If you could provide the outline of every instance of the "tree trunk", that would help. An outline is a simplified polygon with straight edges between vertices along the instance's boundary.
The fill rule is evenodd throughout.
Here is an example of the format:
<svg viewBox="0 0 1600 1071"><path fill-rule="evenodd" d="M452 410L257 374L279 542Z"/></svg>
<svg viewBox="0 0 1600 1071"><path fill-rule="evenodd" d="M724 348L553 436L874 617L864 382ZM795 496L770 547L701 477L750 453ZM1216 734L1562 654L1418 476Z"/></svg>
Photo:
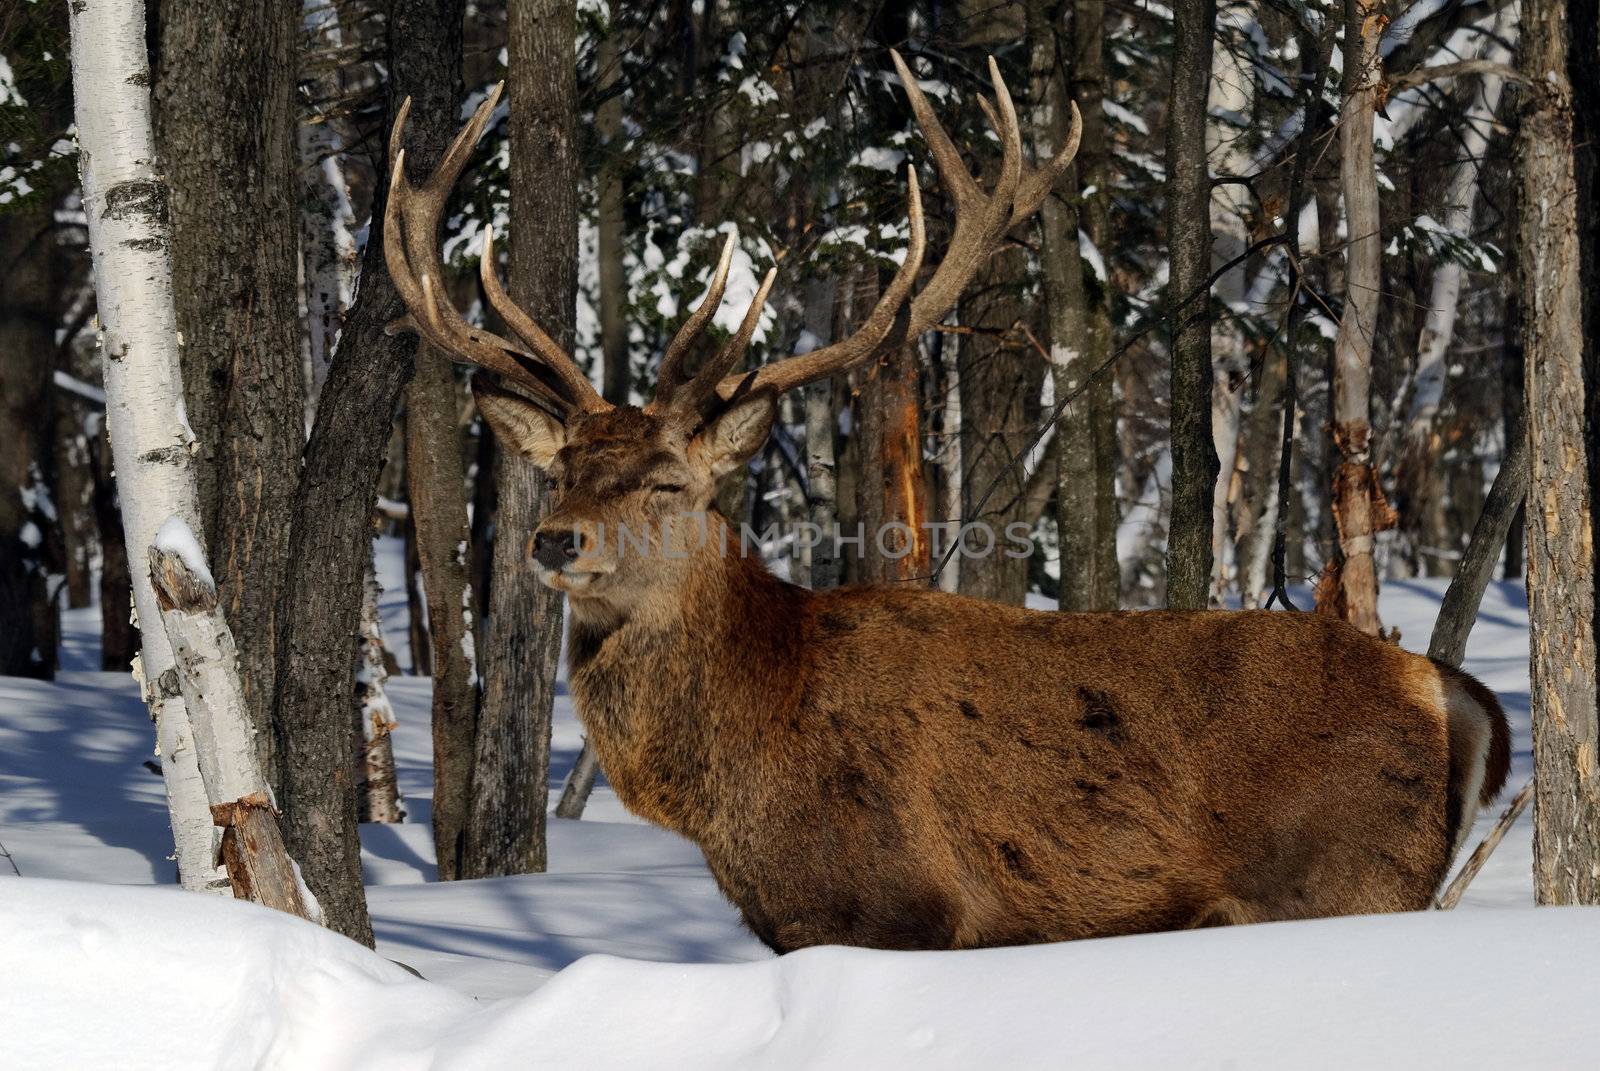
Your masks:
<svg viewBox="0 0 1600 1071"><path fill-rule="evenodd" d="M85 431L86 419L81 405L57 405L54 431L54 470L56 478L56 503L64 555L64 595L66 607L73 609L87 609L92 603L93 574L92 561L95 547L89 455L95 445ZM99 417L96 413L92 423L99 424Z"/></svg>
<svg viewBox="0 0 1600 1071"><path fill-rule="evenodd" d="M1526 0L1522 9L1521 69L1528 77L1516 145L1520 219L1519 286L1524 302L1525 397L1531 472L1527 512L1527 557L1531 647L1530 676L1536 780L1534 851L1535 892L1540 903L1600 903L1600 770L1595 759L1600 740L1600 713L1597 709L1593 506L1586 406L1599 386L1593 368L1585 369L1572 94L1568 67L1569 31L1562 0ZM1580 56L1575 63L1593 64L1593 56Z"/></svg>
<svg viewBox="0 0 1600 1071"><path fill-rule="evenodd" d="M376 484L386 455L396 403L413 370L416 339L385 334L384 327L405 312L384 267L382 215L389 179L386 166L376 180L374 201L357 300L349 312L319 403L293 511L294 523L281 629L276 728L286 760L282 799L287 841L331 928L370 946L373 940L362 886L353 783L349 704L355 686L350 640L358 631ZM405 140L406 164L415 178L430 173L458 128L462 21L461 0L388 0L387 55L393 106L409 96L414 100Z"/></svg>
<svg viewBox="0 0 1600 1071"><path fill-rule="evenodd" d="M209 4L164 2L158 9L160 65L156 82L158 142L171 195L172 255L187 409L201 448L198 472L201 516L211 558L216 564L224 611L239 638L241 680L267 779L276 786L281 776L270 725L277 660L277 615L289 544L289 530L305 432L295 264L298 250L296 116L298 4L252 0L219 0Z"/></svg>
<svg viewBox="0 0 1600 1071"><path fill-rule="evenodd" d="M1215 0L1179 0L1174 6L1174 47L1166 142L1167 164L1167 225L1170 259L1168 290L1171 348L1171 426L1172 488L1167 557L1167 604L1172 609L1205 609L1208 604L1212 566L1212 503L1219 466L1212 435L1212 373L1208 276L1211 269L1209 208L1211 192L1206 156L1207 109L1216 15Z"/></svg>
<svg viewBox="0 0 1600 1071"><path fill-rule="evenodd" d="M194 438L185 418L170 265L166 185L157 168L151 125L145 11L142 0L99 0L69 6L75 103L82 184L100 321L108 419L121 495L123 527L135 547L150 547L162 522L175 515L193 527L200 520L194 480ZM226 891L228 883L217 880L214 830L173 657L148 571L141 568L132 580L141 626L142 649L133 669L155 722L180 877L186 888Z"/></svg>
<svg viewBox="0 0 1600 1071"><path fill-rule="evenodd" d="M139 652L138 633L133 621L132 585L115 479L112 475L113 460L109 434L102 419L100 430L90 448L92 503L101 551L99 590L101 622L101 669L110 671L127 672Z"/></svg>
<svg viewBox="0 0 1600 1071"><path fill-rule="evenodd" d="M1442 482L1437 477L1443 451L1435 422L1443 401L1447 372L1447 357L1452 343L1466 270L1457 259L1446 257L1435 267L1422 328L1418 339L1415 381L1406 420L1403 454L1397 470L1397 510L1412 539L1419 562L1426 561L1424 516L1439 503L1432 501ZM1470 238L1474 222L1480 172L1504 86L1503 78L1489 73L1463 115L1457 163L1451 173L1444 194L1443 226L1451 233ZM1511 61L1511 50L1497 38L1490 38L1483 58L1502 65ZM1508 16L1503 12L1496 29L1503 33Z"/></svg>
<svg viewBox="0 0 1600 1071"><path fill-rule="evenodd" d="M1060 412L1055 431L1059 461L1055 493L1059 572L1058 601L1063 612L1101 609L1096 596L1106 588L1099 575L1103 561L1096 548L1105 528L1099 515L1101 503L1096 478L1094 400L1088 378L1099 362L1092 351L1086 277L1079 245L1078 164L1074 163L1056 184L1054 196L1047 198L1039 213L1040 257L1054 405L1075 394ZM1054 2L1031 0L1028 12L1033 137L1037 152L1046 159L1065 138L1069 122L1067 61L1060 36L1064 12ZM1013 258L1009 274L999 275L1001 260L991 261L991 279L1013 277L1019 266ZM970 479L979 495L995 476L981 477L974 471ZM1008 442L1001 446L1002 462L1008 460L1023 443ZM963 416L969 422L983 412L963 399ZM1006 380L1018 381L1020 369L1009 367L994 371ZM983 364L962 368L964 388ZM1101 117L1083 111L1085 126ZM1025 474L1016 472L1013 481L1019 491ZM1019 411L1017 424L1025 423Z"/></svg>
<svg viewBox="0 0 1600 1071"><path fill-rule="evenodd" d="M597 246L599 273L599 313L603 369L602 396L614 405L627 405L631 386L630 356L626 322L627 282L624 260L625 244L623 169L622 94L616 90L621 68L621 54L617 44L618 29L613 26L597 40L595 60L599 76L596 92L613 94L595 109L595 126L605 157L599 181L597 223Z"/></svg>
<svg viewBox="0 0 1600 1071"><path fill-rule="evenodd" d="M1113 343L1109 251L1117 246L1110 215L1112 174L1104 108L1107 91L1104 34L1107 17L1105 0L1075 0L1072 21L1071 95L1079 104L1083 128L1079 151L1073 163L1079 190L1079 224L1095 255L1097 268L1082 272L1088 315L1087 351L1091 369L1099 369L1110 359ZM1121 587L1117 543L1120 514L1115 478L1118 461L1118 437L1113 373L1108 370L1094 380L1088 392L1094 437L1092 466L1098 527L1092 548L1097 560L1090 609L1109 611L1119 608Z"/></svg>
<svg viewBox="0 0 1600 1071"><path fill-rule="evenodd" d="M42 195L29 206L0 214L0 276L4 282L4 295L0 302L0 674L52 680L57 667L57 606L51 583L51 548L60 543L55 531L58 519L52 493L55 390L52 381L55 359L54 325L59 321L61 284L52 220L53 199Z"/></svg>
<svg viewBox="0 0 1600 1071"><path fill-rule="evenodd" d="M1211 496L1211 603L1219 606L1231 588L1242 591L1243 556L1229 506L1238 499L1244 478L1240 470L1244 391L1248 382L1251 362L1244 326L1224 312L1212 322L1212 359L1211 430L1219 467ZM1216 279L1215 290L1218 307L1234 313L1247 309L1248 264L1240 259L1250 241L1251 191L1235 183L1214 187L1209 203L1209 217L1213 240L1213 259L1220 265L1234 263ZM1256 82L1251 63L1237 48L1214 49L1208 96L1208 115L1252 117ZM1257 167L1246 142L1229 124L1215 120L1207 126L1208 155L1224 174L1247 175ZM1226 12L1230 28L1253 22L1257 13L1249 2Z"/></svg>
<svg viewBox="0 0 1600 1071"><path fill-rule="evenodd" d="M339 154L343 147L327 105L340 97L338 58L324 55L315 60L316 73L307 79L311 113L298 116L297 139L299 158L299 220L306 351L305 383L307 424L314 416L316 400L327 376L345 311L350 305L357 257L350 192ZM339 51L344 42L338 5L327 0L304 0L300 39L302 56Z"/></svg>
<svg viewBox="0 0 1600 1071"><path fill-rule="evenodd" d="M433 678L432 705L433 772L434 782L432 825L440 880L459 878L471 785L479 690L475 650L476 613L471 580L469 523L458 425L457 390L449 361L425 345L417 354L416 376L407 392L406 471L422 581L428 599Z"/></svg>
<svg viewBox="0 0 1600 1071"><path fill-rule="evenodd" d="M356 655L358 662L353 708L354 730L352 739L356 752L357 819L362 822L397 823L404 821L405 813L398 787L393 750L392 731L396 728L395 713L386 691L388 669L379 613L381 589L370 559L363 586L363 603Z"/></svg>
<svg viewBox="0 0 1600 1071"><path fill-rule="evenodd" d="M561 595L539 583L526 564L526 548L547 503L547 480L529 461L510 451L500 451L496 493L498 499L488 637L483 657L484 690L477 738L463 877L539 872L546 868L546 829L551 717L562 620ZM578 200L577 195L575 0L513 0L509 7L510 63L511 215L517 229L511 236L509 294L557 343L571 350L576 313Z"/></svg>
<svg viewBox="0 0 1600 1071"><path fill-rule="evenodd" d="M807 521L817 528L817 543L810 548L807 583L814 592L839 586L841 564L836 539L838 488L837 484L835 386L832 376L809 384L803 389L806 436ZM806 292L802 341L797 350L807 352L831 342L839 287L834 280L812 280Z"/></svg>
<svg viewBox="0 0 1600 1071"><path fill-rule="evenodd" d="M253 739L254 731L245 708L235 640L220 610L217 589L192 531L175 516L161 527L148 551L149 569L163 623L175 657L177 679L193 729L196 757L209 801L212 820L223 829L221 851L234 896L315 921L319 917L314 905L305 902L294 864L287 853Z"/></svg>
<svg viewBox="0 0 1600 1071"><path fill-rule="evenodd" d="M1468 638L1482 598L1508 532L1525 499L1529 479L1526 437L1519 436L1511 444L1474 525L1467 549L1445 593L1431 637L1428 655L1458 667L1463 662Z"/></svg>
<svg viewBox="0 0 1600 1071"><path fill-rule="evenodd" d="M433 653L430 636L431 625L422 576L422 568L414 504L408 501L405 518L399 522L403 532L404 587L407 604L407 630L412 674L419 676L433 676ZM409 456L412 414L408 402L402 425L401 446ZM407 389L408 398L414 393L416 378ZM409 461L400 467L408 469Z"/></svg>
<svg viewBox="0 0 1600 1071"><path fill-rule="evenodd" d="M1369 635L1380 633L1374 553L1375 532L1388 526L1371 450L1371 368L1381 282L1382 250L1377 172L1374 157L1373 129L1382 75L1377 49L1386 21L1374 0L1346 0L1343 103L1340 119L1341 176L1347 232L1345 303L1335 343L1333 390L1333 438L1341 459L1333 479L1333 508L1339 535L1339 606L1345 619Z"/></svg>

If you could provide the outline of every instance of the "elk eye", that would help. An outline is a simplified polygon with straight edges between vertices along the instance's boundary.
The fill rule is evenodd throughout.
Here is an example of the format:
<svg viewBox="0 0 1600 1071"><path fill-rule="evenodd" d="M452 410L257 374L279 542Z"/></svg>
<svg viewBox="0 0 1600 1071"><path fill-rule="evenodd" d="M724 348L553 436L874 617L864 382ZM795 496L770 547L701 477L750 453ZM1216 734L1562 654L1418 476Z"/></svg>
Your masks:
<svg viewBox="0 0 1600 1071"><path fill-rule="evenodd" d="M652 486L652 492L667 494L674 494L682 492L685 488L684 485L675 483L659 483Z"/></svg>

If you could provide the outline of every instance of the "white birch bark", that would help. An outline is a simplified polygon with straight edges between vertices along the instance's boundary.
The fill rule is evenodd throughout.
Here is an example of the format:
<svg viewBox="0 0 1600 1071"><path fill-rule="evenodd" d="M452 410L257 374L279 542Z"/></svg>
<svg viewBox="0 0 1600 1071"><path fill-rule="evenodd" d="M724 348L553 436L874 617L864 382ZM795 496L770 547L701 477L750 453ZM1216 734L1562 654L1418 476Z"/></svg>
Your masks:
<svg viewBox="0 0 1600 1071"><path fill-rule="evenodd" d="M196 757L210 800L217 802L236 800L257 793L270 798L270 791L260 768L254 748L252 728L244 709L237 667L237 649L232 634L216 607L216 588L196 538L185 522L174 516L162 525L150 546L153 569L164 555L176 555L188 572L180 582L195 594L176 605L162 599L162 620L172 648L186 696L185 706L194 735Z"/></svg>
<svg viewBox="0 0 1600 1071"><path fill-rule="evenodd" d="M836 415L833 408L833 386L827 379L804 387L804 406L806 433L807 519L819 532L817 544L808 550L807 583L814 590L837 587L842 565L834 537L837 518L837 468L834 443ZM808 352L825 344L832 338L837 292L836 280L815 280L807 288L802 338L796 352Z"/></svg>
<svg viewBox="0 0 1600 1071"><path fill-rule="evenodd" d="M1211 603L1219 604L1234 578L1236 550L1229 521L1229 501L1236 485L1242 417L1242 394L1248 377L1249 357L1244 334L1233 321L1219 317L1212 328L1212 431L1219 467L1213 494ZM1252 110L1256 77L1241 53L1229 47L1216 47L1213 52L1212 75L1208 97L1208 155L1215 170L1222 174L1247 175L1256 169L1238 130L1215 119L1219 114L1248 117ZM1250 242L1246 218L1251 193L1241 185L1223 184L1213 189L1210 210L1215 261L1222 264L1239 256ZM1246 264L1240 263L1218 278L1213 290L1218 300L1236 313L1248 312ZM1245 30L1254 20L1254 4L1218 12L1219 29Z"/></svg>
<svg viewBox="0 0 1600 1071"><path fill-rule="evenodd" d="M361 820L380 823L400 823L405 817L397 782L391 733L397 726L393 705L387 696L386 687L388 676L379 613L380 586L370 557L364 584L359 658L356 680L356 706L362 751L360 770L365 784L365 811Z"/></svg>
<svg viewBox="0 0 1600 1071"><path fill-rule="evenodd" d="M152 546L161 523L175 515L197 531L199 520L193 467L196 442L185 416L169 256L168 189L158 170L151 125L144 0L78 0L68 6L81 175L101 327L107 413L127 545L132 549ZM132 569L134 601L141 632L141 653L133 668L155 723L180 876L186 888L227 892L229 885L216 866L217 838L168 641L147 568Z"/></svg>
<svg viewBox="0 0 1600 1071"><path fill-rule="evenodd" d="M176 673L193 732L197 761L210 805L208 811L213 824L226 827L220 846L233 895L305 918L315 917L284 845L270 788L262 771L238 667L239 657L232 633L220 610L217 588L195 535L186 523L174 515L163 524L148 551L148 571L176 662Z"/></svg>
<svg viewBox="0 0 1600 1071"><path fill-rule="evenodd" d="M942 422L944 437L940 447L938 462L945 470L944 493L940 511L945 521L960 519L963 515L964 488L960 429L962 424L961 385L959 365L960 335L950 334L943 339L944 377L943 417ZM938 577L939 590L953 593L959 591L961 554L950 554Z"/></svg>
<svg viewBox="0 0 1600 1071"><path fill-rule="evenodd" d="M1454 259L1445 259L1435 270L1424 324L1419 337L1414 391L1407 419L1407 439L1415 445L1428 439L1442 401L1446 377L1446 357L1452 341L1466 268ZM1483 79L1481 92L1475 96L1464 116L1460 145L1462 158L1450 176L1445 195L1443 226L1452 234L1469 237L1474 223L1481 167L1503 91L1504 79L1489 73ZM1491 39L1484 58L1499 64L1510 64L1511 52L1497 39Z"/></svg>
<svg viewBox="0 0 1600 1071"><path fill-rule="evenodd" d="M351 303L356 257L353 209L340 155L341 141L329 117L318 114L304 118L298 127L301 191L301 247L303 300L306 315L307 427L311 421L346 311ZM336 6L326 0L304 0L303 33L310 48L336 49L343 41ZM325 101L338 95L337 76L324 72L309 81L313 101Z"/></svg>

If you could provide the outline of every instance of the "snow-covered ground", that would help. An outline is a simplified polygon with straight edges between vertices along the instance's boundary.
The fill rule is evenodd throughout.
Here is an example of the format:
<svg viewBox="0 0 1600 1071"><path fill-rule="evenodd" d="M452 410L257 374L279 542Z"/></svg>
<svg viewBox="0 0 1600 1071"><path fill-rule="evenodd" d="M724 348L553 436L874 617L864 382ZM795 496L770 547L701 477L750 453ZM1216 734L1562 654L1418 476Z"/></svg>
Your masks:
<svg viewBox="0 0 1600 1071"><path fill-rule="evenodd" d="M379 956L303 923L228 900L159 889L105 889L171 883L170 838L148 720L128 675L94 671L97 616L90 610L67 615L63 674L53 685L0 677L0 877L0 977L0 1066L52 1066L342 1066L493 1066L510 1059L653 1067L1062 1065L1323 1066L1374 1063L1568 1066L1600 993L1600 913L1511 910L1532 906L1528 818L1511 833L1456 913L1277 925L982 952L913 955L820 949L776 960L743 930L690 843L631 818L602 783L582 821L550 821L550 873L474 882L436 883L429 831L428 681L408 676L390 680L400 725L394 739L408 823L364 828L361 841ZM1493 584L1485 598L1466 664L1504 700L1515 728L1511 792L1529 775L1526 604L1519 584ZM1382 613L1410 648L1426 648L1443 581L1387 583ZM396 555L383 553L386 631L402 666L409 666ZM581 742L569 699L557 700L553 783L559 785ZM385 961L414 967L425 983Z"/></svg>

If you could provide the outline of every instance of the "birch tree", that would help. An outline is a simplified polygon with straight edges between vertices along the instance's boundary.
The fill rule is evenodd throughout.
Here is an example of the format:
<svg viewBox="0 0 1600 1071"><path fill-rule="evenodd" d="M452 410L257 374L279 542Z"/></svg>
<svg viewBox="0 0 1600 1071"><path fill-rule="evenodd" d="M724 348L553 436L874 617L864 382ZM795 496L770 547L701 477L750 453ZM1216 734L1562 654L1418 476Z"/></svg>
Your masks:
<svg viewBox="0 0 1600 1071"><path fill-rule="evenodd" d="M1439 440L1434 427L1445 395L1448 358L1452 345L1467 270L1458 256L1444 255L1433 273L1424 321L1417 343L1417 358L1413 392L1406 417L1404 452L1399 474L1408 509L1403 510L1412 526L1427 510L1427 490L1436 486ZM1459 144L1460 160L1451 172L1444 195L1442 226L1450 235L1470 240L1476 216L1482 167L1505 82L1498 74L1486 74L1462 117ZM1482 58L1499 65L1506 65L1512 57L1503 39L1505 16L1494 23L1495 36L1490 37Z"/></svg>
<svg viewBox="0 0 1600 1071"><path fill-rule="evenodd" d="M239 673L237 647L220 609L218 592L195 534L175 515L162 524L149 551L149 575L176 663L176 676L193 732L196 759L207 795L211 820L222 829L220 852L234 896L306 918L321 920L315 901L308 898L284 846L269 787L259 764Z"/></svg>
<svg viewBox="0 0 1600 1071"><path fill-rule="evenodd" d="M120 491L122 525L130 546L149 547L163 522L176 515L192 528L200 524L194 477L196 441L187 421L179 369L176 317L172 298L166 184L157 168L151 121L143 0L86 0L70 7L71 41L81 174L101 326L108 422ZM214 830L175 666L147 569L133 569L134 600L140 624L141 648L133 670L155 723L181 881L187 888L228 891L216 872Z"/></svg>
<svg viewBox="0 0 1600 1071"><path fill-rule="evenodd" d="M1525 398L1531 477L1527 501L1527 578L1530 621L1530 678L1536 779L1534 850L1535 891L1540 903L1600 903L1600 704L1597 699L1594 497L1585 422L1594 411L1597 371L1585 368L1577 186L1573 133L1573 88L1569 70L1570 30L1563 0L1523 0L1520 68L1527 79L1516 146L1520 225L1519 281L1524 300ZM1580 65L1596 62L1588 56L1570 58Z"/></svg>
<svg viewBox="0 0 1600 1071"><path fill-rule="evenodd" d="M344 314L351 301L356 259L353 210L341 154L342 140L326 105L338 97L339 54L344 38L336 4L324 0L305 0L301 28L303 67L311 67L316 73L305 81L310 106L297 125L300 243L303 305L305 310L305 363L307 422L309 426L321 388L326 378Z"/></svg>

